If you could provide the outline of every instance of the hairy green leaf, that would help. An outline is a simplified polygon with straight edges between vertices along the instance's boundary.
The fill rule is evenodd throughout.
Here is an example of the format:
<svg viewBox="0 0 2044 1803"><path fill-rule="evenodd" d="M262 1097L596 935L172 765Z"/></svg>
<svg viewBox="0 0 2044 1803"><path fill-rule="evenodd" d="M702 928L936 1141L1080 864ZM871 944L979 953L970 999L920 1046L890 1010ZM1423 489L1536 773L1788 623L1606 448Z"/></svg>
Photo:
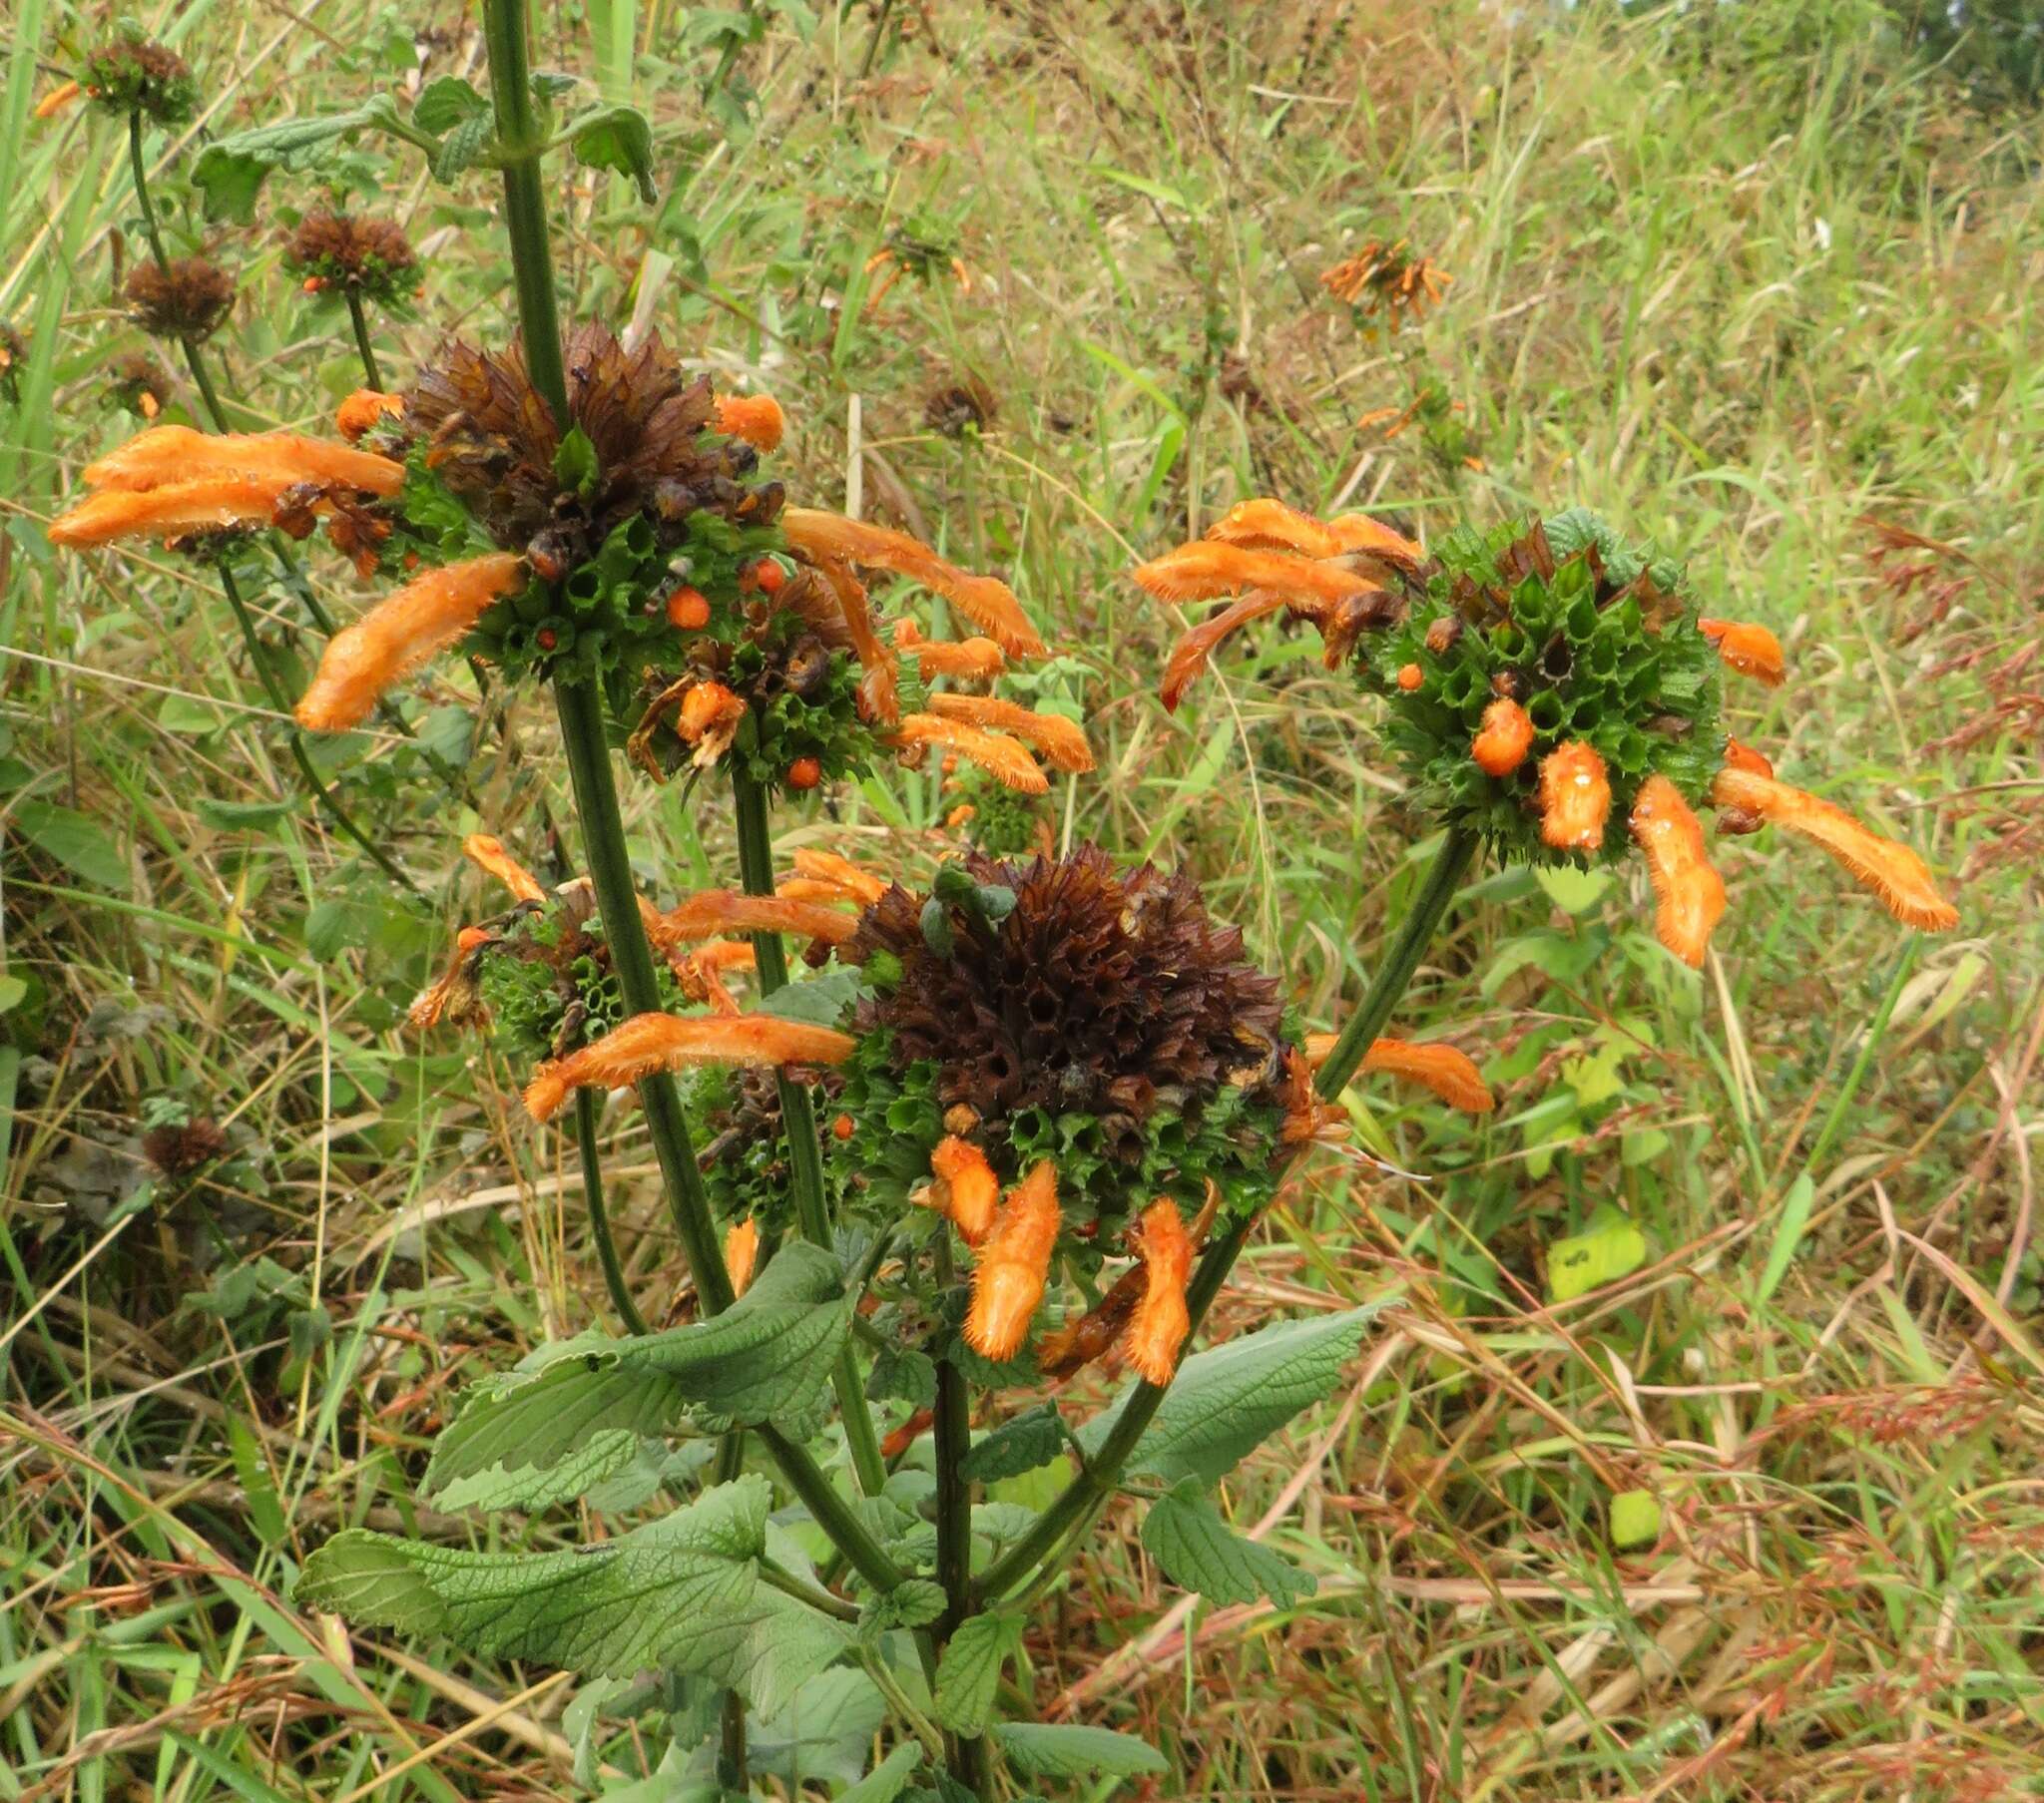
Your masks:
<svg viewBox="0 0 2044 1803"><path fill-rule="evenodd" d="M653 178L653 147L651 129L644 115L628 105L605 106L570 123L570 144L576 159L585 166L609 169L634 180L642 202L651 206L659 197Z"/></svg>
<svg viewBox="0 0 2044 1803"><path fill-rule="evenodd" d="M481 114L463 119L451 129L432 152L429 159L431 173L436 181L449 186L484 159L494 135L494 120L489 114Z"/></svg>
<svg viewBox="0 0 2044 1803"><path fill-rule="evenodd" d="M923 1750L919 1744L911 1741L895 1748L868 1774L839 1795L835 1803L893 1803L922 1764Z"/></svg>
<svg viewBox="0 0 2044 1803"><path fill-rule="evenodd" d="M993 1482L1033 1470L1050 1462L1064 1447L1065 1435L1056 1405L1047 1404L1014 1417L989 1433L972 1446L960 1466L964 1476L974 1481Z"/></svg>
<svg viewBox="0 0 2044 1803"><path fill-rule="evenodd" d="M459 77L446 75L425 84L413 109L412 120L417 127L436 136L472 118L488 116L492 111L490 102L469 83Z"/></svg>
<svg viewBox="0 0 2044 1803"><path fill-rule="evenodd" d="M287 119L220 139L202 151L192 167L192 179L203 195L206 218L250 225L254 220L254 204L265 179L275 169L313 170L328 159L343 138L365 128L390 129L399 123L393 101L380 94L357 109L316 118Z"/></svg>
<svg viewBox="0 0 2044 1803"><path fill-rule="evenodd" d="M1141 1528L1141 1541L1172 1580L1215 1604L1250 1603L1266 1595L1282 1607L1315 1590L1316 1580L1274 1551L1234 1533L1199 1486L1189 1479L1151 1505Z"/></svg>
<svg viewBox="0 0 2044 1803"><path fill-rule="evenodd" d="M1017 1770L1037 1776L1084 1778L1097 1773L1120 1777L1158 1773L1169 1769L1165 1757L1141 1739L1093 1726L1013 1722L996 1725L992 1736Z"/></svg>
<svg viewBox="0 0 2044 1803"><path fill-rule="evenodd" d="M972 1616L958 1627L939 1660L931 1715L939 1725L969 1737L984 1733L990 1721L1002 1665L1022 1644L1023 1624L1018 1616L994 1612Z"/></svg>

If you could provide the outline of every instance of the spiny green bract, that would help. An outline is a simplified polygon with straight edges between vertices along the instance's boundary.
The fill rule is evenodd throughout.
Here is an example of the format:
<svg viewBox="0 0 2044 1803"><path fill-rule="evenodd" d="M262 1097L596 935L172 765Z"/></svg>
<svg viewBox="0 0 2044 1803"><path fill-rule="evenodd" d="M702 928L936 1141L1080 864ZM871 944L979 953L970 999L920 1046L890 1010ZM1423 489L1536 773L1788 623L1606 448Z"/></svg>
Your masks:
<svg viewBox="0 0 2044 1803"><path fill-rule="evenodd" d="M1723 758L1725 739L1720 720L1721 667L1717 651L1698 628L1698 606L1682 566L1647 546L1631 546L1598 517L1576 508L1540 523L1451 532L1434 547L1437 566L1403 623L1370 648L1360 666L1366 684L1389 704L1384 736L1407 764L1417 804L1445 822L1479 832L1502 859L1540 863L1574 862L1576 855L1543 844L1536 802L1539 760L1564 740L1587 741L1606 763L1613 798L1602 855L1614 860L1627 854L1627 814L1641 784L1653 773L1665 774L1692 803L1701 803ZM1473 761L1470 748L1487 706L1502 695L1520 701L1534 724L1533 750L1516 772L1492 778ZM1422 674L1416 689L1401 689L1397 675L1409 665Z"/></svg>
<svg viewBox="0 0 2044 1803"><path fill-rule="evenodd" d="M197 107L198 92L196 79L184 60L164 46L130 32L90 54L79 81L94 103L116 114L142 113L163 127L178 127L191 119Z"/></svg>
<svg viewBox="0 0 2044 1803"><path fill-rule="evenodd" d="M692 1074L684 1086L683 1101L713 1216L722 1223L754 1219L769 1240L796 1230L798 1224L793 1193L793 1170L773 1072L713 1067ZM827 1122L833 1109L827 1081L813 1096L821 1133L827 1138ZM836 1172L826 1158L825 1184L834 1191Z"/></svg>
<svg viewBox="0 0 2044 1803"><path fill-rule="evenodd" d="M974 769L963 771L945 786L943 800L945 813L964 803L974 810L961 829L970 845L994 858L1022 857L1038 849L1042 841L1040 827L1050 814L1039 799L1009 787L987 773Z"/></svg>
<svg viewBox="0 0 2044 1803"><path fill-rule="evenodd" d="M600 917L593 914L579 925L558 909L520 913L482 953L477 964L477 994L488 1011L495 1041L508 1057L521 1064L537 1062L612 1031L631 1015L611 964ZM683 1013L689 1006L667 968L656 966L663 1009Z"/></svg>

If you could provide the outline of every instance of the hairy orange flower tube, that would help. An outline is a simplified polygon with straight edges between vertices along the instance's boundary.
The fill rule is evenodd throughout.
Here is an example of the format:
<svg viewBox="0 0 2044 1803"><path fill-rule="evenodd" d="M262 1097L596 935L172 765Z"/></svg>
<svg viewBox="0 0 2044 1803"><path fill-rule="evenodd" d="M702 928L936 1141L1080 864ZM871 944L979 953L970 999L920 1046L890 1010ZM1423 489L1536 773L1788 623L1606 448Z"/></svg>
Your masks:
<svg viewBox="0 0 2044 1803"><path fill-rule="evenodd" d="M914 658L919 676L926 681L942 676L969 681L991 681L1006 670L1007 660L998 643L983 637L972 637L958 641L932 641L923 637L911 621L903 620L894 623L893 640L897 657Z"/></svg>
<svg viewBox="0 0 2044 1803"><path fill-rule="evenodd" d="M976 726L1003 730L1036 749L1054 769L1074 773L1091 771L1095 761L1082 726L1065 716L1038 712L997 696L937 692L928 698L928 710L939 716Z"/></svg>
<svg viewBox="0 0 2044 1803"><path fill-rule="evenodd" d="M935 745L951 750L991 773L1002 785L1025 793L1040 794L1048 791L1049 781L1024 746L1014 739L934 713L915 713L902 716L891 735L899 746Z"/></svg>
<svg viewBox="0 0 2044 1803"><path fill-rule="evenodd" d="M724 1236L723 1253L735 1297L743 1295L749 1287L757 1267L761 1237L759 1225L751 1216L731 1223Z"/></svg>
<svg viewBox="0 0 2044 1803"><path fill-rule="evenodd" d="M1561 743L1540 762L1538 795L1543 843L1555 848L1596 854L1602 849L1612 802L1611 788L1604 760L1592 746L1578 739Z"/></svg>
<svg viewBox="0 0 2044 1803"><path fill-rule="evenodd" d="M1492 1112L1496 1101L1472 1060L1454 1047L1436 1043L1421 1044L1390 1038L1379 1038L1373 1041L1360 1066L1364 1072L1394 1075L1422 1085L1449 1106L1466 1113L1481 1114Z"/></svg>
<svg viewBox="0 0 2044 1803"><path fill-rule="evenodd" d="M1015 1357L1024 1343L1034 1314L1042 1299L1061 1220L1055 1165L1046 1160L1035 1165L1007 1197L978 1253L973 1275L971 1302L964 1331L968 1345L985 1357L999 1362Z"/></svg>
<svg viewBox="0 0 2044 1803"><path fill-rule="evenodd" d="M713 423L715 430L728 436L738 437L758 450L770 453L778 448L784 434L785 422L783 411L772 397L765 395L727 395L715 397Z"/></svg>
<svg viewBox="0 0 2044 1803"><path fill-rule="evenodd" d="M86 467L82 474L87 487L97 490L143 491L191 483L207 477L245 476L272 481L278 489L306 481L387 498L403 487L403 465L383 456L295 434L209 434L179 425L160 425L146 430Z"/></svg>
<svg viewBox="0 0 2044 1803"><path fill-rule="evenodd" d="M1703 617L1697 623L1700 631L1717 646L1720 656L1728 668L1756 679L1771 687L1779 686L1785 680L1786 667L1783 649L1775 634L1762 626Z"/></svg>
<svg viewBox="0 0 2044 1803"><path fill-rule="evenodd" d="M462 638L492 602L522 589L527 579L524 561L501 551L422 573L329 640L312 682L293 710L299 724L313 731L347 730L368 715L381 695Z"/></svg>
<svg viewBox="0 0 2044 1803"><path fill-rule="evenodd" d="M793 851L792 862L799 878L829 888L837 896L868 907L888 891L889 884L840 854L819 848L803 847Z"/></svg>
<svg viewBox="0 0 2044 1803"><path fill-rule="evenodd" d="M692 893L675 908L647 919L649 935L658 949L739 932L773 932L820 940L833 945L847 942L856 930L856 921L834 908L777 896L756 896L722 888Z"/></svg>
<svg viewBox="0 0 2044 1803"><path fill-rule="evenodd" d="M1253 590L1180 637L1169 657L1160 691L1166 710L1175 712L1190 684L1207 669L1211 653L1223 640L1247 624L1290 605L1286 596L1275 590Z"/></svg>
<svg viewBox="0 0 2044 1803"><path fill-rule="evenodd" d="M1491 701L1484 710L1481 726L1472 742L1471 755L1478 766L1494 778L1508 775L1525 761L1534 737L1534 725L1524 707L1514 700L1501 697Z"/></svg>
<svg viewBox="0 0 2044 1803"><path fill-rule="evenodd" d="M354 444L387 418L403 416L404 398L399 394L364 387L354 390L342 400L335 414L335 427L349 444Z"/></svg>
<svg viewBox="0 0 2044 1803"><path fill-rule="evenodd" d="M48 530L49 543L65 549L89 549L124 540L147 538L169 541L203 532L267 525L282 485L269 478L230 474L145 490L109 489L93 495L54 520Z"/></svg>
<svg viewBox="0 0 2044 1803"><path fill-rule="evenodd" d="M1701 967L1710 936L1726 907L1726 891L1722 879L1708 861L1701 824L1673 783L1657 773L1642 785L1628 819L1632 836L1643 852L1657 900L1656 931L1662 945L1693 968Z"/></svg>
<svg viewBox="0 0 2044 1803"><path fill-rule="evenodd" d="M789 544L806 557L868 566L905 576L954 604L1011 656L1040 656L1046 648L1009 587L995 578L971 574L956 567L907 534L813 509L785 508L779 522Z"/></svg>
<svg viewBox="0 0 2044 1803"><path fill-rule="evenodd" d="M1716 777L1711 798L1720 806L1742 808L1814 842L1860 884L1870 890L1895 919L1924 931L1945 933L1958 925L1958 911L1938 893L1927 866L1913 851L1872 831L1835 805L1764 774L1729 764Z"/></svg>
<svg viewBox="0 0 2044 1803"><path fill-rule="evenodd" d="M656 1012L633 1016L610 1033L567 1056L541 1065L524 1091L524 1105L534 1122L550 1121L576 1088L623 1089L659 1072L673 1072L704 1065L770 1067L790 1065L831 1065L842 1061L853 1051L854 1041L833 1030L766 1015L680 1017Z"/></svg>
<svg viewBox="0 0 2044 1803"><path fill-rule="evenodd" d="M1416 569L1423 558L1422 547L1383 523L1363 514L1345 514L1325 523L1277 499L1265 497L1240 502L1205 534L1208 539L1249 548L1287 550L1320 561L1350 555L1373 556L1402 569Z"/></svg>
<svg viewBox="0 0 2044 1803"><path fill-rule="evenodd" d="M1337 564L1204 540L1188 544L1138 566L1131 574L1137 584L1162 601L1204 601L1249 590L1270 590L1316 613L1341 602L1380 593L1381 586Z"/></svg>
<svg viewBox="0 0 2044 1803"><path fill-rule="evenodd" d="M932 1182L927 1193L927 1202L950 1220L968 1246L977 1247L984 1243L994 1224L999 1197L999 1180L983 1151L965 1139L950 1134L938 1143L931 1155Z"/></svg>
<svg viewBox="0 0 2044 1803"><path fill-rule="evenodd" d="M1186 1293L1196 1248L1176 1204L1167 1198L1154 1202L1143 1214L1138 1246L1146 1283L1127 1332L1125 1351L1129 1364L1147 1382L1161 1387L1171 1383L1179 1353L1192 1328Z"/></svg>
<svg viewBox="0 0 2044 1803"><path fill-rule="evenodd" d="M544 902L547 893L536 877L506 851L500 840L491 835L476 833L464 838L462 849L465 856L487 874L501 882L519 903Z"/></svg>

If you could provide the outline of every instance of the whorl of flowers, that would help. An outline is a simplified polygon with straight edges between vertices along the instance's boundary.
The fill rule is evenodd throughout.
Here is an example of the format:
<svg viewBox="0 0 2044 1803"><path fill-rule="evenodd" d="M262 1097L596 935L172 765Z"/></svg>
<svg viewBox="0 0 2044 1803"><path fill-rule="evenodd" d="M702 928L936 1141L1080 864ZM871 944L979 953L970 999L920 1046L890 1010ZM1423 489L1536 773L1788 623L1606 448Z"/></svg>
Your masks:
<svg viewBox="0 0 2044 1803"><path fill-rule="evenodd" d="M1424 256L1411 251L1409 238L1389 240L1373 238L1366 241L1355 254L1323 272L1318 279L1324 289L1365 318L1380 315L1395 330L1402 314L1416 323L1429 304L1438 305L1454 278Z"/></svg>
<svg viewBox="0 0 2044 1803"><path fill-rule="evenodd" d="M235 280L227 271L203 256L172 259L165 267L150 261L139 261L129 273L123 290L133 319L152 335L199 341L213 334L231 313L236 294Z"/></svg>
<svg viewBox="0 0 2044 1803"><path fill-rule="evenodd" d="M38 118L50 118L81 97L114 114L140 113L166 129L186 124L197 110L197 80L184 60L165 46L130 32L93 51L87 58L79 78L52 91L36 108Z"/></svg>
<svg viewBox="0 0 2044 1803"><path fill-rule="evenodd" d="M417 281L416 256L402 228L393 222L318 209L304 216L285 242L284 263L309 294L352 293L387 307L404 305Z"/></svg>

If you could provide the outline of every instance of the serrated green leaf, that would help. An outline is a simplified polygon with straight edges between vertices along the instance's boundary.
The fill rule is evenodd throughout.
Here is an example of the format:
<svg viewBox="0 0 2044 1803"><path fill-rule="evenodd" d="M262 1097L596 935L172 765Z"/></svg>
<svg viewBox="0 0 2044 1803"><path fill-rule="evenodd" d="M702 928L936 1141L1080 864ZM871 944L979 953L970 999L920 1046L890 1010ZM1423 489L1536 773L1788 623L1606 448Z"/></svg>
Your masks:
<svg viewBox="0 0 2044 1803"><path fill-rule="evenodd" d="M1000 1673L1005 1662L1022 1645L1023 1623L1019 1617L993 1611L970 1617L957 1628L939 1660L931 1717L941 1726L967 1736L983 1735L991 1719Z"/></svg>
<svg viewBox="0 0 2044 1803"><path fill-rule="evenodd" d="M1141 1528L1141 1541L1173 1581L1217 1604L1249 1603L1267 1595L1281 1608L1314 1591L1317 1581L1274 1551L1234 1533L1199 1486L1188 1480L1151 1505Z"/></svg>
<svg viewBox="0 0 2044 1803"><path fill-rule="evenodd" d="M834 1803L894 1803L923 1762L923 1750L918 1743L909 1742L895 1748L866 1776L839 1794Z"/></svg>
<svg viewBox="0 0 2044 1803"><path fill-rule="evenodd" d="M968 1452L959 1467L966 1478L978 1482L993 1482L1033 1470L1050 1462L1065 1446L1065 1434L1056 1406L1047 1404L1017 1416L982 1437Z"/></svg>
<svg viewBox="0 0 2044 1803"><path fill-rule="evenodd" d="M1167 1771L1169 1763L1160 1752L1137 1738L1094 1726L1012 1722L995 1725L992 1736L1016 1769L1035 1776L1083 1778L1099 1773L1123 1778Z"/></svg>
<svg viewBox="0 0 2044 1803"><path fill-rule="evenodd" d="M255 201L267 175L275 169L305 170L319 167L346 135L367 128L388 128L398 123L394 104L387 96L377 95L362 106L347 112L311 119L287 119L223 138L202 151L192 167L192 180L202 193L207 219L253 224Z"/></svg>
<svg viewBox="0 0 2044 1803"><path fill-rule="evenodd" d="M1585 1232L1553 1241L1547 1257L1550 1300L1563 1303L1625 1276L1646 1261L1647 1240L1629 1218L1615 1209L1600 1207Z"/></svg>
<svg viewBox="0 0 2044 1803"><path fill-rule="evenodd" d="M788 984L758 1002L758 1011L782 1019L833 1028L864 991L857 973L850 971L835 971Z"/></svg>
<svg viewBox="0 0 2044 1803"><path fill-rule="evenodd" d="M468 119L491 115L491 103L468 82L456 76L445 75L425 84L413 109L412 120L421 129L437 136Z"/></svg>
<svg viewBox="0 0 2044 1803"><path fill-rule="evenodd" d="M941 1585L930 1579L913 1578L904 1580L892 1590L875 1597L870 1604L875 1616L883 1625L912 1628L928 1625L943 1613L947 1600Z"/></svg>
<svg viewBox="0 0 2044 1803"><path fill-rule="evenodd" d="M651 206L659 197L653 178L653 145L650 125L643 114L631 106L605 106L570 123L570 145L577 160L585 166L612 170L635 181L641 202Z"/></svg>
<svg viewBox="0 0 2044 1803"><path fill-rule="evenodd" d="M1173 1484L1189 1476L1207 1485L1218 1481L1254 1448L1302 1409L1324 1398L1335 1386L1378 1307L1367 1305L1342 1313L1275 1324L1187 1359L1130 1459L1128 1470L1156 1475ZM1082 1447L1090 1456L1106 1438L1132 1392L1078 1432Z"/></svg>
<svg viewBox="0 0 2044 1803"><path fill-rule="evenodd" d="M125 892L130 886L129 865L103 827L86 813L39 799L27 799L16 807L11 818L13 827L33 845L97 888Z"/></svg>
<svg viewBox="0 0 2044 1803"><path fill-rule="evenodd" d="M920 1409L929 1407L934 1403L936 1382L934 1361L917 1348L890 1346L879 1351L866 1385L866 1394L871 1401L900 1400Z"/></svg>
<svg viewBox="0 0 2044 1803"><path fill-rule="evenodd" d="M451 184L484 159L494 135L494 120L485 114L464 119L449 131L428 159L434 180L444 184Z"/></svg>

